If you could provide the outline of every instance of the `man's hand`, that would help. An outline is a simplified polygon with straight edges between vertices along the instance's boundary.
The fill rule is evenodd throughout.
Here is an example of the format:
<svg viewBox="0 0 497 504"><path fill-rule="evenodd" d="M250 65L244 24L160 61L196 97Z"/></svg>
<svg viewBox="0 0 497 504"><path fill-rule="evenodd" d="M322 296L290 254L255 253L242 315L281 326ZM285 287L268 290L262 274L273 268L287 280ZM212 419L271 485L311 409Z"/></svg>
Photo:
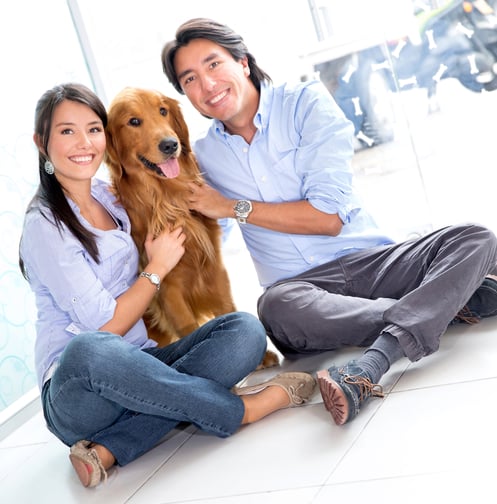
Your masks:
<svg viewBox="0 0 497 504"><path fill-rule="evenodd" d="M307 200L277 203L267 203L252 200L253 210L248 221L251 224L284 233L326 235L337 236L341 231L343 225L338 214L328 214L316 209ZM236 200L226 198L207 184L200 185L192 183L188 185L190 190L189 203L189 208L213 219L230 218L235 218L234 207Z"/></svg>
<svg viewBox="0 0 497 504"><path fill-rule="evenodd" d="M212 219L219 219L229 217L234 218L234 212L233 208L235 201L224 197L217 191L205 183L201 185L190 183L189 185L190 193L188 198L189 204L189 208L198 212Z"/></svg>

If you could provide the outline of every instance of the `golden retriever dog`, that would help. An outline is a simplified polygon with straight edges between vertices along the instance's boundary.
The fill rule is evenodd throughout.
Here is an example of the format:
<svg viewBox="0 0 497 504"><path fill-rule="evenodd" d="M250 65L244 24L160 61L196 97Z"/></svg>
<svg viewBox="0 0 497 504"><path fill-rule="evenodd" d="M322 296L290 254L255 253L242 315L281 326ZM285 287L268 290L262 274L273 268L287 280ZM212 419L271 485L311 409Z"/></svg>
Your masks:
<svg viewBox="0 0 497 504"><path fill-rule="evenodd" d="M154 299L144 318L151 337L163 346L191 332L212 317L230 312L235 310L228 275L223 263L221 253L221 229L216 221L190 211L185 196L188 191L188 182L203 183L195 157L190 147L188 130L177 101L164 96L158 92L134 88L125 88L113 100L108 110L107 147L105 162L109 170L114 191L130 216L132 236L138 248L142 268L148 263L143 243L149 232L156 235L166 228L173 229L181 225L186 236L184 254L177 266L164 278L159 293Z"/></svg>
<svg viewBox="0 0 497 504"><path fill-rule="evenodd" d="M186 198L189 183L204 183L190 145L188 129L178 102L156 91L129 87L122 90L113 100L108 110L107 147L105 162L109 170L113 188L119 200L128 212L131 222L131 232L140 254L141 268L148 262L143 244L149 231L156 236L162 229L182 226L186 239L184 244L185 252L178 264L163 280L160 290L144 317L150 337L163 346L188 334L212 317L235 311L228 275L221 257L221 228L216 221L189 210ZM279 361L274 353L265 357L264 367L275 364Z"/></svg>

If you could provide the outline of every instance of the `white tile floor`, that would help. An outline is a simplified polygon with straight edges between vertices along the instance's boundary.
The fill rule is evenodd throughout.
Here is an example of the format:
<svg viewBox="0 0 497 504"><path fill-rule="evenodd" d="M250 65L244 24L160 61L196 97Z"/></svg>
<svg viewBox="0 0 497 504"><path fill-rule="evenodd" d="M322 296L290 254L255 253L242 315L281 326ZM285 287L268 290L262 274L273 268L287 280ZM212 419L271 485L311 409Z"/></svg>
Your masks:
<svg viewBox="0 0 497 504"><path fill-rule="evenodd" d="M107 483L91 490L81 486L68 460L68 449L46 430L40 412L0 443L0 502L5 504L44 503L97 503L163 504L167 503L272 504L327 504L334 502L381 504L495 502L495 454L497 450L495 391L497 387L497 320L488 319L475 326L455 326L444 335L440 351L413 365L405 359L397 363L382 383L388 393L385 399L371 399L354 421L342 427L335 426L317 394L309 405L276 413L256 424L245 427L227 440L206 435L190 427L175 432L149 453L125 467L113 470ZM240 308L254 312L258 289L247 255L235 246L226 255L227 266L236 278L234 294ZM341 363L361 352L355 349L281 364L283 368L315 371L334 362ZM280 370L262 370L257 378L264 379Z"/></svg>

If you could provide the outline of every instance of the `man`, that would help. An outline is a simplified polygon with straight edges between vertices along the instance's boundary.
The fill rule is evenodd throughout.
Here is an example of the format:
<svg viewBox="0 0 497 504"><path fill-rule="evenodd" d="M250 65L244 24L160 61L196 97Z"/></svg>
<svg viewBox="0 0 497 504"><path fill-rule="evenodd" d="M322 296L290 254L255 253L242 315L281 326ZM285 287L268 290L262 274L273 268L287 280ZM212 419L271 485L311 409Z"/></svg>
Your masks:
<svg viewBox="0 0 497 504"><path fill-rule="evenodd" d="M191 185L191 209L213 218L236 218L265 291L258 303L259 316L276 347L288 358L350 346L369 347L357 361L318 372L318 380L325 405L338 425L353 419L363 403L371 396L383 396L378 381L395 361L406 355L413 362L436 351L441 337L449 324L462 319L474 321L497 313L497 277L488 276L497 262L497 240L492 232L478 225L450 226L418 239L397 244L380 232L352 192L351 167L353 129L324 87L318 81L274 87L268 75L260 69L240 36L226 26L207 19L193 19L179 27L175 39L164 46L161 56L164 72L179 93L185 94L200 114L213 119L210 129L195 145L195 151L208 183L202 186Z"/></svg>

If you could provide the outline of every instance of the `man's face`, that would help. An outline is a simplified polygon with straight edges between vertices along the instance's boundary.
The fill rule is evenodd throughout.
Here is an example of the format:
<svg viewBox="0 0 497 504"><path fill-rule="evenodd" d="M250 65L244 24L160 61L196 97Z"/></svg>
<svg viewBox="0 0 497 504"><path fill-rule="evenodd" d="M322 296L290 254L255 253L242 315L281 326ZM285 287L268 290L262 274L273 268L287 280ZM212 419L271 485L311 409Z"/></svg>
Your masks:
<svg viewBox="0 0 497 504"><path fill-rule="evenodd" d="M250 72L246 58L236 61L226 49L207 39L195 39L185 46L180 48L176 53L174 63L176 73L180 84L185 94L197 110L203 115L221 120L225 124L235 121L243 112L248 97L247 88L253 85L249 77Z"/></svg>

